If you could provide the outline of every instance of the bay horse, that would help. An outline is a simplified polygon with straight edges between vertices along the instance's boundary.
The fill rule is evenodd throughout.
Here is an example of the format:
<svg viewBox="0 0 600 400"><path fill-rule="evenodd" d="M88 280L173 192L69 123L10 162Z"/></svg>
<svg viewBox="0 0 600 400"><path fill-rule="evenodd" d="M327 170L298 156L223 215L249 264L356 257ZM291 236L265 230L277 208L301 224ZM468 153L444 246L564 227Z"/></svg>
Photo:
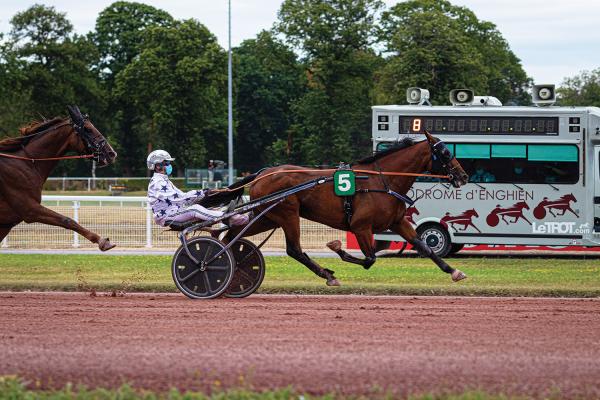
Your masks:
<svg viewBox="0 0 600 400"><path fill-rule="evenodd" d="M94 126L87 116L83 115L77 106L68 107L69 118L55 118L41 122L33 123L20 129L21 136L0 140L0 241L6 237L12 228L22 222L30 223L37 222L61 227L75 231L93 243L97 243L100 250L107 251L116 246L107 238L103 238L97 234L86 229L73 220L41 205L42 186L60 159L76 158L94 158L100 167L113 163L117 155L105 138ZM77 152L80 156L64 156L69 152Z"/></svg>
<svg viewBox="0 0 600 400"><path fill-rule="evenodd" d="M362 170L368 170L373 173L368 180L356 180L357 192L353 201L354 213L349 224L344 209L344 199L335 195L332 185L321 185L289 196L248 229L243 235L250 236L279 227L284 230L287 254L307 267L317 275L325 279L328 286L338 286L339 282L334 275L334 271L321 267L302 251L300 240L300 217L324 224L338 230L350 231L355 235L365 259L352 256L343 250L340 241L332 241L326 245L338 254L343 261L362 265L366 270L376 262L373 234L390 230L400 235L422 256L432 259L442 271L450 274L455 282L467 276L457 269L452 268L432 251L420 238L405 216L406 204L386 191L390 190L404 196L414 183L416 176L406 175L384 175L388 172L396 172L420 174L427 172L448 174L450 182L456 188L468 183L468 176L443 142L425 132L426 140L416 143L406 140L389 149L354 163L351 167ZM303 171L303 166L283 165L264 170L244 180L252 182L250 188L250 198L255 199L325 175L324 171ZM240 232L242 227L232 227L223 239L228 242Z"/></svg>

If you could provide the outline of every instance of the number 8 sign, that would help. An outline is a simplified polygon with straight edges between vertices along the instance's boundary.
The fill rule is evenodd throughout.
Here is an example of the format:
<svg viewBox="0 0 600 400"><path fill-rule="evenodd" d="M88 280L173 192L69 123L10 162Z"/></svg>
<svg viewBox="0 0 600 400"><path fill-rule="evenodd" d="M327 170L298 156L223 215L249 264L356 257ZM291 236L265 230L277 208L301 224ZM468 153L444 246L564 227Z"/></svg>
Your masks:
<svg viewBox="0 0 600 400"><path fill-rule="evenodd" d="M355 194L355 175L353 171L345 170L335 171L334 178L334 186L335 194L339 196L350 196Z"/></svg>

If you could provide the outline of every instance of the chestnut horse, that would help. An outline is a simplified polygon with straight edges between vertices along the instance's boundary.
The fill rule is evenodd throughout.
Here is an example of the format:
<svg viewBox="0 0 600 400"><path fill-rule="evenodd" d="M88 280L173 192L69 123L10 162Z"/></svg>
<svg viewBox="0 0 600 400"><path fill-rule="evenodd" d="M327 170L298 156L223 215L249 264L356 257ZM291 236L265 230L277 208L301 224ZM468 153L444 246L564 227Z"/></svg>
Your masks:
<svg viewBox="0 0 600 400"><path fill-rule="evenodd" d="M419 254L430 258L445 272L451 274L453 280L458 281L466 277L461 271L452 268L432 251L419 237L415 230L405 217L406 205L391 194L378 191L384 189L405 195L414 183L416 176L402 175L385 175L386 172L419 173L431 172L447 174L452 185L457 188L467 183L468 176L443 142L426 132L426 140L417 143L404 141L397 146L355 163L352 168L373 171L368 180L356 180L357 192L353 201L354 213L349 224L345 215L343 198L336 196L331 185L322 185L291 195L248 229L244 236L251 236L280 226L285 233L287 254L307 267L317 275L327 280L327 285L334 286L340 285L333 271L320 266L303 252L300 243L300 217L327 225L335 229L349 231L355 235L365 259L359 259L342 250L340 240L326 244L345 261L362 265L366 270L374 264L376 257L372 235L389 229L403 237ZM324 171L302 171L303 167L285 165L266 169L244 180L253 180L249 191L252 200L324 175ZM242 229L234 226L223 240L231 240ZM300 171L275 173L290 170ZM375 191L365 193L365 189Z"/></svg>
<svg viewBox="0 0 600 400"><path fill-rule="evenodd" d="M0 241L5 238L13 227L22 222L31 223L36 222L63 227L78 233L93 243L97 243L100 250L105 251L115 247L108 238L102 238L97 234L82 227L76 222L41 205L42 186L60 159L71 158L94 158L101 167L114 162L117 155L101 133L93 125L86 116L82 115L78 107L67 107L71 118L57 118L29 125L20 129L21 136L0 141ZM64 156L69 152L75 152L81 155L85 153L93 153L88 156L74 157Z"/></svg>

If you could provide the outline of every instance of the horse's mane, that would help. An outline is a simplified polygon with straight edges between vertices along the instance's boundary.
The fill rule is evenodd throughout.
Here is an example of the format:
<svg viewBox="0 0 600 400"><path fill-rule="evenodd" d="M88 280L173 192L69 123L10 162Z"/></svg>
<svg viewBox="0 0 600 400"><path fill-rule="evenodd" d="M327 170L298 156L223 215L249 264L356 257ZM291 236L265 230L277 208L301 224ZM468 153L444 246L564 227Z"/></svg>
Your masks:
<svg viewBox="0 0 600 400"><path fill-rule="evenodd" d="M412 146L417 143L413 139L406 137L401 140L393 144L390 148L367 157L354 162L353 164L367 164L372 163L386 156L396 152L407 148Z"/></svg>
<svg viewBox="0 0 600 400"><path fill-rule="evenodd" d="M56 117L50 120L38 121L34 121L23 127L19 129L20 136L18 137L7 138L0 141L0 151L15 151L21 149L21 145L25 143L23 139L36 134L52 127L64 121L65 119L60 117Z"/></svg>

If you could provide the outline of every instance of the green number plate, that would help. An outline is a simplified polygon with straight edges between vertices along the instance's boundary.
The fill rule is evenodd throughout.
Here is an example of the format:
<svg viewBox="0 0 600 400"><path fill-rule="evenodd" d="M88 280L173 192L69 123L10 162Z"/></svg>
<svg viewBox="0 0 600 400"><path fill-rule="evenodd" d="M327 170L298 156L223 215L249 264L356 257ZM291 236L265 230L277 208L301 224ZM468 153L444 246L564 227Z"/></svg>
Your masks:
<svg viewBox="0 0 600 400"><path fill-rule="evenodd" d="M355 183L355 175L353 171L345 170L341 170L334 173L334 186L335 194L339 196L349 196L354 195L356 190Z"/></svg>

